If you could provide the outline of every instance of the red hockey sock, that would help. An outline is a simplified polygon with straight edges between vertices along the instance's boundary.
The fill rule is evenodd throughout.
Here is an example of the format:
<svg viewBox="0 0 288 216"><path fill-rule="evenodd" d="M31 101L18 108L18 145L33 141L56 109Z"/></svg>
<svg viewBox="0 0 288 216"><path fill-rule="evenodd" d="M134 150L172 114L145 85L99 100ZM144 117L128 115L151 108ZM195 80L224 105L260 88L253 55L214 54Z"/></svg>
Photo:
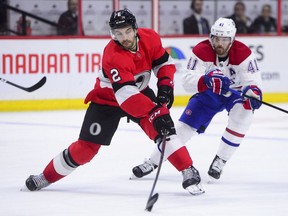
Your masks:
<svg viewBox="0 0 288 216"><path fill-rule="evenodd" d="M193 162L185 145L179 149L171 154L168 158L168 159L173 166L179 171L181 171L187 168L193 164Z"/></svg>
<svg viewBox="0 0 288 216"><path fill-rule="evenodd" d="M55 169L53 164L53 160L51 160L44 170L43 173L46 179L49 183L53 183L59 180L64 177L65 177L65 176L58 174Z"/></svg>
<svg viewBox="0 0 288 216"><path fill-rule="evenodd" d="M44 170L43 173L47 181L51 183L55 182L68 175L72 172L79 166L84 164L88 162L97 154L99 149L100 149L101 145L96 144L81 140L78 140L70 145L68 149L66 149L51 160Z"/></svg>

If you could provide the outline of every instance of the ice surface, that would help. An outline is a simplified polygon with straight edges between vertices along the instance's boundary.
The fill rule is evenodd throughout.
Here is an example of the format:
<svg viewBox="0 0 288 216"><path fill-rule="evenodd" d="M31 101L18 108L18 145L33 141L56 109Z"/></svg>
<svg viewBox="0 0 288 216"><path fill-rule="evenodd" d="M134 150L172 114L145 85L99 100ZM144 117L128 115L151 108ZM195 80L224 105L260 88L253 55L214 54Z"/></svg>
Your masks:
<svg viewBox="0 0 288 216"><path fill-rule="evenodd" d="M255 114L253 123L239 149L225 167L221 180L212 184L208 184L208 168L217 151L219 140L226 125L227 113L223 112L215 117L205 134L193 137L187 144L195 165L202 177L202 184L207 193L200 196L192 196L182 189L182 175L167 162L163 164L159 179L155 191L159 193L159 198L151 212L144 211L156 172L140 180L129 180L133 166L137 165L147 158L155 145L148 139L135 123L128 123L123 118L109 148L103 146L98 155L88 164L79 168L70 175L56 183L40 191L34 192L26 192L20 191L24 184L26 178L31 174L39 174L50 160L78 138L79 131L85 111L18 112L0 113L0 215L7 216L53 216L79 215L84 216L96 215L105 216L134 216L139 215L188 216L272 216L288 216L288 115L284 113L263 105ZM178 107L171 110L173 118L177 120L184 107ZM287 110L288 104L275 104Z"/></svg>

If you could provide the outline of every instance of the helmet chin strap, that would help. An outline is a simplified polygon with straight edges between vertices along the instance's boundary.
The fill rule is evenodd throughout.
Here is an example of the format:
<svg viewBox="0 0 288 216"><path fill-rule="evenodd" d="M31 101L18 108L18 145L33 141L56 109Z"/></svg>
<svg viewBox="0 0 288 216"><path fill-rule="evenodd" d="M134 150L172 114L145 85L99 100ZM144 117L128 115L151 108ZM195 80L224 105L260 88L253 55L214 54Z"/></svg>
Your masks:
<svg viewBox="0 0 288 216"><path fill-rule="evenodd" d="M231 46L232 46L235 39L236 38L231 38L231 42L226 52L228 56L229 50L230 52Z"/></svg>
<svg viewBox="0 0 288 216"><path fill-rule="evenodd" d="M135 50L129 50L132 52L136 52L138 49L138 40L137 33L135 33L135 38L136 42L135 46Z"/></svg>

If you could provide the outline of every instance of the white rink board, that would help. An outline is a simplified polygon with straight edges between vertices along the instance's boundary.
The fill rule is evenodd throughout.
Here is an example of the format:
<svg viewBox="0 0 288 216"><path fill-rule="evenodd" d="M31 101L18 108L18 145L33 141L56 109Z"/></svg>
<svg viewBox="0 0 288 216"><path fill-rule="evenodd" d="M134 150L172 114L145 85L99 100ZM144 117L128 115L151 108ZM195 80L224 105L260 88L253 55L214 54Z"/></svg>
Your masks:
<svg viewBox="0 0 288 216"><path fill-rule="evenodd" d="M0 40L0 77L24 86L31 86L44 76L47 76L47 82L43 87L32 94L28 94L4 83L0 83L1 92L0 96L0 100L19 100L42 99L68 99L83 98L93 87L100 65L102 57L102 52L109 39L80 39L6 39ZM288 93L288 88L287 84L288 76L285 63L287 60L286 54L288 45L288 41L286 37L238 37L239 40L247 44L254 51L259 62L259 66L262 72L263 84L263 88L264 92L275 93ZM178 49L184 55L184 59L174 59L178 69L175 78L175 95L187 95L181 85L182 68L185 68L191 52L191 48L207 37L197 38L181 37L183 38L162 38L164 48ZM153 80L151 88L155 88L155 78Z"/></svg>

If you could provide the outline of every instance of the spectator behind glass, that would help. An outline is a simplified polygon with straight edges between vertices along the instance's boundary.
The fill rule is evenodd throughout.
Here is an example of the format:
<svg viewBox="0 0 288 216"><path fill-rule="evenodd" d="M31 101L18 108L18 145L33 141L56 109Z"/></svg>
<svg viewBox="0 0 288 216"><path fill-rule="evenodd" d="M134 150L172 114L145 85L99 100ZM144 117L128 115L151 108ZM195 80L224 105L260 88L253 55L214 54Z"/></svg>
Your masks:
<svg viewBox="0 0 288 216"><path fill-rule="evenodd" d="M254 33L269 33L276 32L277 30L277 22L275 18L271 17L271 13L272 9L271 10L271 5L267 4L264 4L262 8L261 13L253 22L250 27L250 28L249 32Z"/></svg>
<svg viewBox="0 0 288 216"><path fill-rule="evenodd" d="M235 23L237 29L237 33L248 33L249 27L251 24L251 19L247 16L245 15L246 7L244 3L242 2L237 2L234 6L234 13L230 16L226 18L232 19Z"/></svg>
<svg viewBox="0 0 288 216"><path fill-rule="evenodd" d="M68 0L68 10L61 14L59 19L58 21L57 34L60 35L78 35L78 0Z"/></svg>
<svg viewBox="0 0 288 216"><path fill-rule="evenodd" d="M283 25L282 30L282 32L287 33L288 31L288 25Z"/></svg>
<svg viewBox="0 0 288 216"><path fill-rule="evenodd" d="M188 17L183 20L183 24L184 34L209 34L210 32L210 28L208 20L201 16L202 12L203 2L203 0L192 0L191 4L191 8L193 12L193 14L189 17Z"/></svg>

